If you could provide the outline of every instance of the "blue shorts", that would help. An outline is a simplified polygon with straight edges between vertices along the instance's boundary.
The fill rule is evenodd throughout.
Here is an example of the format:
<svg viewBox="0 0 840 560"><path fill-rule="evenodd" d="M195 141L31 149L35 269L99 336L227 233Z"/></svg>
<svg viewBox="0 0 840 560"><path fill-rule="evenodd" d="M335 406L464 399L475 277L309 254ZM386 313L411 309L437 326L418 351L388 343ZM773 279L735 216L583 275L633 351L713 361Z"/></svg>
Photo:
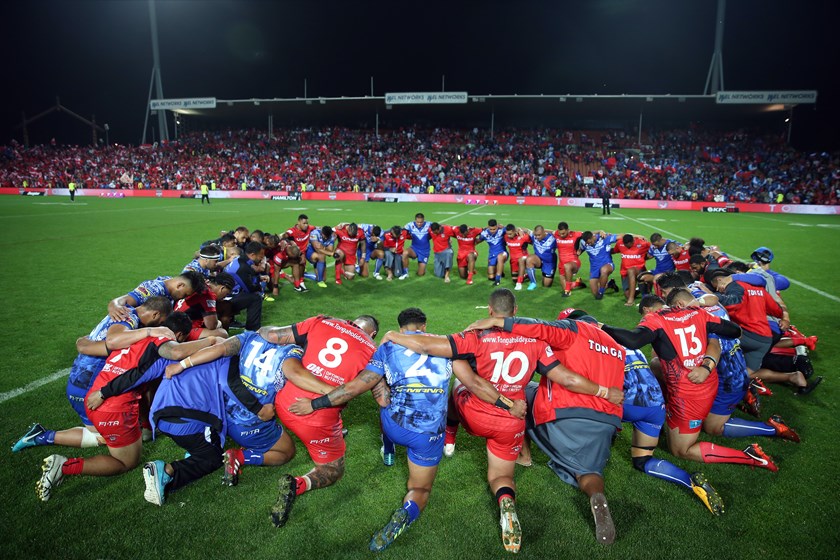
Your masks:
<svg viewBox="0 0 840 560"><path fill-rule="evenodd" d="M87 426L92 426L93 424L89 419L86 413L85 398L88 390L79 387L68 381L66 392L68 400L71 406L81 419L83 424Z"/></svg>
<svg viewBox="0 0 840 560"><path fill-rule="evenodd" d="M622 422L631 422L636 429L648 436L653 437L659 437L662 427L665 423L666 415L664 404L649 407L637 406L625 403L623 407Z"/></svg>
<svg viewBox="0 0 840 560"><path fill-rule="evenodd" d="M497 263L497 259L499 255L503 254L507 256L507 252L505 251L501 251L501 252L493 254L488 255L488 265L491 266L495 266Z"/></svg>
<svg viewBox="0 0 840 560"><path fill-rule="evenodd" d="M377 249L376 248L376 247L372 245L365 249L365 253L364 260L365 262L369 262L371 258L372 252Z"/></svg>
<svg viewBox="0 0 840 560"><path fill-rule="evenodd" d="M547 260L541 258L541 270L543 278L553 278L556 271L557 266L557 262L556 258L551 259Z"/></svg>
<svg viewBox="0 0 840 560"><path fill-rule="evenodd" d="M723 386L719 384L719 390L715 398L711 408L710 413L722 416L728 416L732 414L735 409L737 404L742 401L746 393L746 390L731 392L727 392L720 390Z"/></svg>
<svg viewBox="0 0 840 560"><path fill-rule="evenodd" d="M436 433L426 433L410 431L395 423L385 409L381 409L380 417L383 433L392 441L407 448L407 455L410 461L419 466L429 467L438 465L442 459L444 444L444 432Z"/></svg>
<svg viewBox="0 0 840 560"><path fill-rule="evenodd" d="M414 252L416 256L418 263L427 263L429 259L430 253L430 249L428 246L424 248L415 246L412 244L411 248Z"/></svg>
<svg viewBox="0 0 840 560"><path fill-rule="evenodd" d="M234 423L228 417L227 428L227 436L244 448L261 453L269 451L279 440L282 435L283 431L282 427L274 420L265 421L251 426L244 426Z"/></svg>
<svg viewBox="0 0 840 560"><path fill-rule="evenodd" d="M671 270L675 270L675 265L674 267L673 261L661 263L657 260L656 266L652 272L653 275L656 275L671 271Z"/></svg>
<svg viewBox="0 0 840 560"><path fill-rule="evenodd" d="M600 277L600 272L601 268L605 265L609 265L611 269L610 272L611 274L614 270L614 264L611 262L604 262L596 266L590 265L590 279L595 279Z"/></svg>

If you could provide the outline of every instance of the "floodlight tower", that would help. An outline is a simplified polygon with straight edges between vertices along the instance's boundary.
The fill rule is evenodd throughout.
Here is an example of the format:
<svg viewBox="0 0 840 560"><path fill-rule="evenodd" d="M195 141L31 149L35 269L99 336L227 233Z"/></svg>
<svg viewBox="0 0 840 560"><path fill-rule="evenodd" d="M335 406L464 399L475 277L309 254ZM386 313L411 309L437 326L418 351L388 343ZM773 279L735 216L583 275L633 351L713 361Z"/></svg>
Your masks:
<svg viewBox="0 0 840 560"><path fill-rule="evenodd" d="M156 89L157 99L163 99L163 92L160 69L158 38L156 16L155 0L149 0L149 8L153 57L153 66L151 78L142 138L142 142L146 144L146 134L153 90ZM157 110L158 118L158 128L161 140L169 141L168 127L165 110Z"/></svg>
<svg viewBox="0 0 840 560"><path fill-rule="evenodd" d="M724 84L722 56L722 48L725 18L726 0L718 0L717 5L716 23L715 44L714 50L704 90L704 95L714 94L725 89Z"/></svg>

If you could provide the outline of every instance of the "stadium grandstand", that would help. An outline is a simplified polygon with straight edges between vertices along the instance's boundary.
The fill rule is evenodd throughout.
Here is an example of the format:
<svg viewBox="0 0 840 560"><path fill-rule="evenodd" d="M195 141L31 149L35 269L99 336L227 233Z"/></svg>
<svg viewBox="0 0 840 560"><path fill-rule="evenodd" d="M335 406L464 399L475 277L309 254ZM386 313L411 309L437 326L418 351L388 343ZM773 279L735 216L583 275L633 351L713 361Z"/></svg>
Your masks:
<svg viewBox="0 0 840 560"><path fill-rule="evenodd" d="M100 144L95 147L51 145L26 147L16 143L1 147L0 187L61 188L74 181L80 189L194 189L204 182L222 190L259 190L513 195L536 196L596 197L606 187L614 198L837 205L840 195L840 171L837 154L800 152L788 144L795 104L769 103L743 104L720 103L720 96L479 96L456 93L464 102L451 104L392 104L389 97L237 100L212 100L212 108L180 106L166 112L174 126L173 140L134 146Z"/></svg>

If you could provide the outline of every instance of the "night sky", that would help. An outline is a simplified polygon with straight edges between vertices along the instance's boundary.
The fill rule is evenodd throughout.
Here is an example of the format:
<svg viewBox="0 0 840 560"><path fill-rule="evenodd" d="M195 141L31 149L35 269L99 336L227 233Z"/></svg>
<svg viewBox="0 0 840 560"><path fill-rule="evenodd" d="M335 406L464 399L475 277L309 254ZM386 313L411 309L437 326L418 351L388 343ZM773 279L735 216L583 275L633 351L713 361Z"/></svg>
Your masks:
<svg viewBox="0 0 840 560"><path fill-rule="evenodd" d="M439 90L443 74L447 90L483 94L645 94L649 93L702 94L713 50L716 0L457 1L392 2L316 1L305 2L157 0L157 13L164 97L193 97L241 98L302 96L306 78L309 96L354 96L370 94L370 77L374 76L374 93ZM22 110L30 117L52 106L59 95L63 104L87 118L95 113L98 124L109 123L111 141L136 144L141 137L152 64L148 1L144 0L14 0L0 5L6 83L0 118L0 143L23 138L19 128ZM723 52L725 89L818 89L817 109L799 109L802 127L827 147L838 147L840 89L836 84L840 58L835 1L728 0ZM90 131L65 115L53 115L30 127L31 140L44 143L54 136L61 142L89 142Z"/></svg>

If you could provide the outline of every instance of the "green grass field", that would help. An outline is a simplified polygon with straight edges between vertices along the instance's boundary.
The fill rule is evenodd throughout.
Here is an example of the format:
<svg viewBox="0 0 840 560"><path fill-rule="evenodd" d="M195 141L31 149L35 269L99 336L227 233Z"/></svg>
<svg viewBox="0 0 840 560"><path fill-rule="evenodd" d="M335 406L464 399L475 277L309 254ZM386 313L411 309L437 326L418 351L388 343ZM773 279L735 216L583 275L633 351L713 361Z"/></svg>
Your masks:
<svg viewBox="0 0 840 560"><path fill-rule="evenodd" d="M239 225L276 232L289 228L303 211L316 226L350 220L402 226L421 210L429 221L484 225L489 217L529 227L567 221L575 228L648 235L657 230L682 240L696 235L743 259L760 244L770 246L777 255L773 267L797 281L784 295L796 325L821 339L813 364L826 381L811 397L797 397L786 387L774 387L775 396L764 400L764 416L777 412L797 428L804 442L798 445L776 440L759 441L781 466L778 474L736 465L699 465L673 458L662 445L657 454L691 471L702 469L726 501L727 514L717 519L688 491L634 471L629 458L630 429L618 435L606 473L608 494L618 538L610 549L597 545L587 499L555 477L536 448L534 468L517 467L518 509L524 532L522 558L832 558L840 540L835 521L840 515L837 434L838 396L832 363L838 353L840 302L835 294L840 266L833 255L840 235L838 217L619 210L604 218L598 210L542 207L251 201L217 201L203 208L197 200L78 198L72 206L66 198L0 197L0 214L8 235L3 239L4 263L0 270L0 300L8 325L0 368L0 429L3 500L0 516L6 557L57 558L305 558L368 557L369 536L385 523L404 494L407 469L402 449L393 468L380 465L377 410L369 394L350 403L343 416L349 429L346 477L335 486L307 494L296 503L288 526L277 531L267 517L279 474L308 472L311 463L302 445L292 463L281 468L246 468L237 488L222 487L216 473L172 495L162 509L144 502L141 469L113 479L69 477L46 504L38 501L34 490L42 459L53 452L87 456L100 451L36 447L13 455L8 449L34 420L56 429L79 425L65 397L66 375L26 392L15 391L69 367L75 356L74 339L88 333L105 314L107 302L146 279L179 272L201 242ZM429 316L429 332L451 333L486 315L487 296L492 289L482 271L472 287L456 279L449 286L431 275L388 283L366 278L298 295L285 285L277 302L264 304L264 325L285 325L322 312L349 319L362 312L376 315L384 331L395 328L399 310L420 305ZM506 556L500 542L497 508L486 486L484 443L461 432L455 457L443 460L428 508L416 524L383 554L383 558L500 558ZM639 317L617 294L596 302L586 289L561 300L558 286L518 293L519 315L552 318L565 306L580 306L610 324L634 327ZM181 458L182 451L166 438L146 445L142 460ZM743 449L750 441L719 439L718 443Z"/></svg>

